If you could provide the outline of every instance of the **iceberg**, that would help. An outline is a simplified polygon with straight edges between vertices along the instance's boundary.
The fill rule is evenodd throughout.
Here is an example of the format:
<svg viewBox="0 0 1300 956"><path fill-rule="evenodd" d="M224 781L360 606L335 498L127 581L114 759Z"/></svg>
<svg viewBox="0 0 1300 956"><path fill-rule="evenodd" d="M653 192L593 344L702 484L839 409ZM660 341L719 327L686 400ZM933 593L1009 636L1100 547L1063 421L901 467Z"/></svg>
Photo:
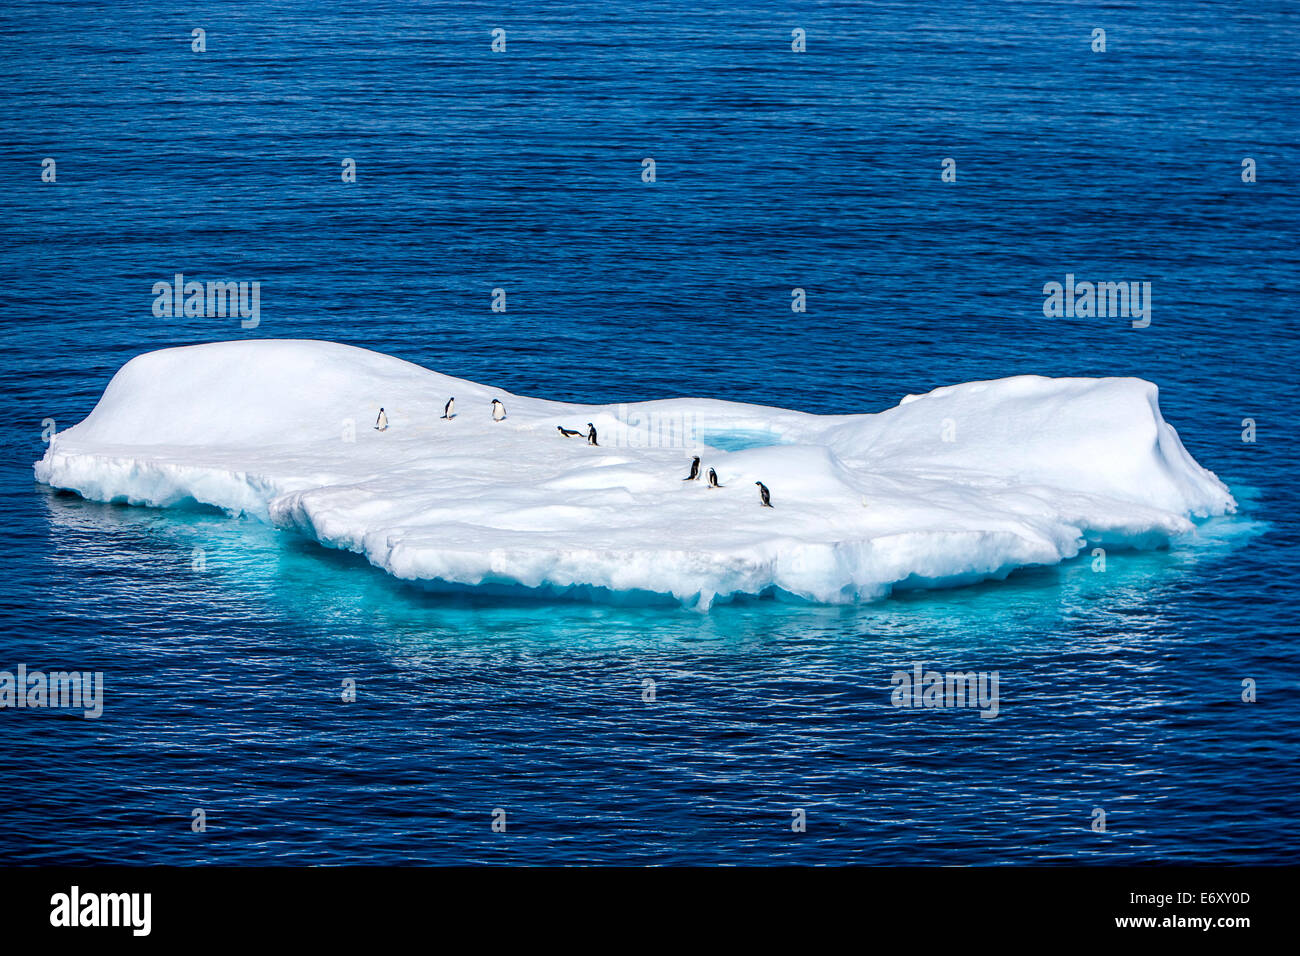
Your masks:
<svg viewBox="0 0 1300 956"><path fill-rule="evenodd" d="M1059 563L1093 547L1153 548L1194 531L1194 520L1236 511L1229 488L1193 459L1160 413L1156 385L1140 379L1016 377L941 387L874 414L823 415L709 399L682 398L594 407L518 396L365 349L318 340L249 340L166 349L139 355L119 370L86 420L54 436L34 472L40 482L96 500L163 507L196 502L260 518L334 548L354 551L397 578L443 586L509 586L558 592L647 594L702 609L731 596L780 594L820 603L869 602L901 588L942 587L1004 577L1017 568ZM717 472L721 487L684 479L695 454ZM774 508L761 508L757 480L769 487ZM493 421L492 399L505 403L506 419ZM596 427L599 445L586 442L588 422ZM459 414L440 418L452 395ZM382 406L390 427L372 427ZM583 434L566 438L557 425Z"/></svg>

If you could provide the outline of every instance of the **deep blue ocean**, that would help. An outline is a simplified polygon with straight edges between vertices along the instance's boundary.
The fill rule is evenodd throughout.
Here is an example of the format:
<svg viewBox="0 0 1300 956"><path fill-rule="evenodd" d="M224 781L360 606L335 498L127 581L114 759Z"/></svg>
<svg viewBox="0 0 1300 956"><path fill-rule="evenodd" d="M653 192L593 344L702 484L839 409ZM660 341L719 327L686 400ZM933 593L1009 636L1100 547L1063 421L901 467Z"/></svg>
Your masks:
<svg viewBox="0 0 1300 956"><path fill-rule="evenodd" d="M0 709L0 863L968 864L1300 861L1296 474L1300 14L1292 3L747 3L741 4L169 3L8 0L0 9L0 324L0 523L0 668L103 670L104 716ZM347 342L529 396L597 403L699 395L830 413L876 411L936 386L1020 374L1144 377L1158 384L1162 409L1196 459L1229 483L1242 508L1170 549L1023 571L1005 581L839 608L754 599L697 611L511 596L430 593L292 534L209 510L157 510L91 503L35 484L44 418L68 428L86 415L119 365L149 349L247 337L307 337ZM893 708L890 674L919 662L931 668L999 671L1001 714ZM261 282L260 326L245 331L234 318L154 318L152 285L175 275ZM1044 318L1042 286L1066 277L1152 283L1150 327L1121 318ZM507 289L508 312L490 311L491 289ZM805 289L807 312L791 312L791 289Z"/></svg>

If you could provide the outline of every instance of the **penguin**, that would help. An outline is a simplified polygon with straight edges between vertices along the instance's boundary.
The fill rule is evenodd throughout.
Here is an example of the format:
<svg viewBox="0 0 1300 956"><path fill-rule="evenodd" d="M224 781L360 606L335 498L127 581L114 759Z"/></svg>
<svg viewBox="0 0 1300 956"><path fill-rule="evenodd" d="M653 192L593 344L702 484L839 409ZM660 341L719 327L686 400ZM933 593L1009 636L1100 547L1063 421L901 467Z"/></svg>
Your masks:
<svg viewBox="0 0 1300 956"><path fill-rule="evenodd" d="M589 427L589 430L587 434L587 440L590 445L596 446L598 445L597 436L597 431L593 423L588 423Z"/></svg>
<svg viewBox="0 0 1300 956"><path fill-rule="evenodd" d="M377 430L382 431L387 430L388 426L388 420L384 408L381 406L374 428Z"/></svg>
<svg viewBox="0 0 1300 956"><path fill-rule="evenodd" d="M769 490L761 481L756 481L755 483L759 488L762 507L772 508Z"/></svg>
<svg viewBox="0 0 1300 956"><path fill-rule="evenodd" d="M492 399L492 414L493 420L498 422L506 418L506 411L502 402L498 399Z"/></svg>
<svg viewBox="0 0 1300 956"><path fill-rule="evenodd" d="M701 460L699 456L695 456L692 461L689 475L682 480L686 481L693 480L697 480L700 476L700 466Z"/></svg>
<svg viewBox="0 0 1300 956"><path fill-rule="evenodd" d="M453 395L447 402L444 409L444 413L440 418L449 420L455 416L455 400Z"/></svg>
<svg viewBox="0 0 1300 956"><path fill-rule="evenodd" d="M582 434L580 430L570 430L557 425L557 429L562 436L567 438L570 437L580 437Z"/></svg>
<svg viewBox="0 0 1300 956"><path fill-rule="evenodd" d="M719 484L715 469L711 467L708 471L708 486L711 488L719 488L724 487Z"/></svg>

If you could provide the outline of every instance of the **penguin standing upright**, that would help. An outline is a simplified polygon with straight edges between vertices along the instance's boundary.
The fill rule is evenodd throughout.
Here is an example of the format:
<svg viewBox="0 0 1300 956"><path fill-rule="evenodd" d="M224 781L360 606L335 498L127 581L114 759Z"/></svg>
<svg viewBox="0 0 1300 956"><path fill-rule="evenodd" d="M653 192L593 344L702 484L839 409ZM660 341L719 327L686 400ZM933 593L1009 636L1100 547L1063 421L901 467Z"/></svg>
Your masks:
<svg viewBox="0 0 1300 956"><path fill-rule="evenodd" d="M691 480L698 480L700 473L700 468L701 460L699 456L695 456L692 461L689 475L682 480L688 481Z"/></svg>
<svg viewBox="0 0 1300 956"><path fill-rule="evenodd" d="M445 406L444 413L440 418L449 420L455 416L455 401L454 396L449 398Z"/></svg>
<svg viewBox="0 0 1300 956"><path fill-rule="evenodd" d="M492 401L492 414L493 420L498 422L506 418L506 408L500 400L494 398Z"/></svg>
<svg viewBox="0 0 1300 956"><path fill-rule="evenodd" d="M388 420L384 408L381 406L374 428L377 430L382 431L387 430L388 426Z"/></svg>
<svg viewBox="0 0 1300 956"><path fill-rule="evenodd" d="M755 483L759 488L762 507L772 508L769 490L761 481L756 481Z"/></svg>
<svg viewBox="0 0 1300 956"><path fill-rule="evenodd" d="M719 483L715 469L711 467L708 471L708 486L711 488L718 488L722 487Z"/></svg>
<svg viewBox="0 0 1300 956"><path fill-rule="evenodd" d="M598 445L597 435L597 431L593 423L589 423L589 430L587 436L587 440L589 444L594 446Z"/></svg>

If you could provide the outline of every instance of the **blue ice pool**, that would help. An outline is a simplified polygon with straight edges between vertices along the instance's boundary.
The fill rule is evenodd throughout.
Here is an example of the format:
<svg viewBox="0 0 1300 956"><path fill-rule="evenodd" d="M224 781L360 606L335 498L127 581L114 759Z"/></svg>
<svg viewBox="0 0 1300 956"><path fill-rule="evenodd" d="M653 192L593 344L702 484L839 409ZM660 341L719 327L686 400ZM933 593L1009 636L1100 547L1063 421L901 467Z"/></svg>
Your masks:
<svg viewBox="0 0 1300 956"><path fill-rule="evenodd" d="M776 432L764 429L738 429L716 430L702 429L697 434L699 442L724 452L734 452L789 443L783 436Z"/></svg>

